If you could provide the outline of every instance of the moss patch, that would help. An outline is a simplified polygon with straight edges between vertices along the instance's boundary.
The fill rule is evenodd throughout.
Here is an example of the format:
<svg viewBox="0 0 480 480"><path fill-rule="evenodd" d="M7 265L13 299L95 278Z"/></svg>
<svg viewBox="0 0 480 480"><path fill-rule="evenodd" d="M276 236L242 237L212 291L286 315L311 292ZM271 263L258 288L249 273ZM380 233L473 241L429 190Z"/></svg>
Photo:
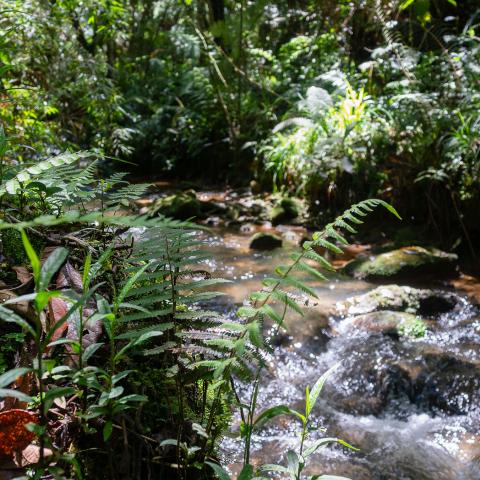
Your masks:
<svg viewBox="0 0 480 480"><path fill-rule="evenodd" d="M165 197L157 200L151 209L151 215L156 215L161 214L167 217L183 220L200 217L202 213L201 202L198 200L194 191L190 189L190 191L183 192Z"/></svg>
<svg viewBox="0 0 480 480"><path fill-rule="evenodd" d="M293 198L286 197L281 199L279 203L271 210L270 215L270 220L273 225L277 225L281 223L285 223L295 219L300 215L301 211L301 205L299 201Z"/></svg>
<svg viewBox="0 0 480 480"><path fill-rule="evenodd" d="M345 272L357 278L368 279L397 278L412 274L429 275L438 275L447 276L453 274L455 270L457 258L456 254L449 254L434 248L429 249L417 246L406 247L380 254L376 256L362 259L357 259L349 263L345 267Z"/></svg>

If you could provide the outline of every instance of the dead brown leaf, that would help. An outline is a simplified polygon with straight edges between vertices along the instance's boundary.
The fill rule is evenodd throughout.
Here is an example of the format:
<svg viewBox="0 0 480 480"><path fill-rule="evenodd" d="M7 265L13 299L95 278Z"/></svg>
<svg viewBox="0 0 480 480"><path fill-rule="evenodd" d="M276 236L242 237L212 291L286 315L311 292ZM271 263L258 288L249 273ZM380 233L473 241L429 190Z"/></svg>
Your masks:
<svg viewBox="0 0 480 480"><path fill-rule="evenodd" d="M95 320L96 321L88 320L88 318L95 313L93 309L84 309L83 313L84 315L84 320L82 336L82 347L85 349L90 345L97 342L102 332L102 325L101 321ZM75 317L70 320L69 318L68 327L67 338L72 339L78 339L79 335L77 329L76 320L79 318L75 316Z"/></svg>
<svg viewBox="0 0 480 480"><path fill-rule="evenodd" d="M31 272L25 267L21 266L14 266L11 268L15 271L17 278L22 285L29 283L32 280L33 276Z"/></svg>
<svg viewBox="0 0 480 480"><path fill-rule="evenodd" d="M28 395L32 395L34 391L36 384L36 380L35 376L33 372L28 372L16 378L16 380L8 387L17 390ZM3 408L0 408L0 411L6 410L17 409L23 409L27 408L28 402L25 402L13 397L5 397ZM21 363L25 364L24 362Z"/></svg>
<svg viewBox="0 0 480 480"><path fill-rule="evenodd" d="M30 303L26 301L21 301L23 302L14 303L6 305L6 308L8 308L24 318L33 322L34 322L36 318L36 314ZM0 304L2 304L17 297L17 294L10 290L4 289L0 291Z"/></svg>
<svg viewBox="0 0 480 480"><path fill-rule="evenodd" d="M66 288L70 288L80 294L83 290L83 283L82 276L73 266L68 260L59 272L56 282L56 287L59 289Z"/></svg>
<svg viewBox="0 0 480 480"><path fill-rule="evenodd" d="M69 309L69 306L66 301L58 297L54 297L49 300L48 307L48 324L47 328L49 332L56 324L59 321L66 315ZM51 339L51 343L61 338L68 327L67 321L65 322L57 328L54 333Z"/></svg>
<svg viewBox="0 0 480 480"><path fill-rule="evenodd" d="M19 454L15 456L14 460L17 467L23 468L27 466L37 464L40 460L40 447L34 444L30 444ZM52 449L44 448L44 457L47 458L53 455Z"/></svg>

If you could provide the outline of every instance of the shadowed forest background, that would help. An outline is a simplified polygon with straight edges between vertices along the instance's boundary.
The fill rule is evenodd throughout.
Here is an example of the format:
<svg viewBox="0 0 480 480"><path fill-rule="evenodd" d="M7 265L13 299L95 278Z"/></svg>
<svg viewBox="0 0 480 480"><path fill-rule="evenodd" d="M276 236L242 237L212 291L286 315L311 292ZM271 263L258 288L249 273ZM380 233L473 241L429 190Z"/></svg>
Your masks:
<svg viewBox="0 0 480 480"><path fill-rule="evenodd" d="M476 0L22 0L0 0L0 270L0 478L237 479L472 480L480 478L479 238L480 168L480 6Z"/></svg>
<svg viewBox="0 0 480 480"><path fill-rule="evenodd" d="M138 1L65 1L5 2L2 14L2 81L5 94L1 117L10 146L4 161L30 161L67 149L98 149L106 155L137 164L127 167L141 176L169 177L245 186L254 178L264 190L280 190L307 198L313 211L340 211L358 199L379 195L400 206L404 216L434 233L447 246L468 246L469 237L476 235L476 207L478 200L478 42L476 2L414 0L402 2L320 2Z"/></svg>

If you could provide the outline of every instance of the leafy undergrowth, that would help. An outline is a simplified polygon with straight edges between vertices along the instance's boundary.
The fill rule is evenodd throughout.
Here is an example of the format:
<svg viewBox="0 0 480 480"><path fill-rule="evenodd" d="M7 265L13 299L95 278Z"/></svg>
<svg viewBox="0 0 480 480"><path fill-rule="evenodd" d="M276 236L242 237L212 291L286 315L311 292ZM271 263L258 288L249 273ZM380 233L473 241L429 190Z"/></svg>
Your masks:
<svg viewBox="0 0 480 480"><path fill-rule="evenodd" d="M394 208L380 200L368 200L355 205L304 244L303 252L292 254L290 265L279 265L272 277L264 279L262 289L251 294L233 322L200 307L222 293L214 289L225 280L213 277L205 267L208 255L193 223L124 213L126 199L134 200L146 186L127 185L120 174L105 180L96 180L91 162L79 169L73 162L89 160L88 153L62 155L38 164L43 167L17 172L0 187L3 203L3 220L0 224L4 249L10 241L10 250L19 253L16 258L5 257L5 278L0 294L4 300L0 312L3 325L0 343L5 371L0 377L1 414L3 441L1 469L17 468L30 478L195 478L228 477L216 458L217 443L227 431L233 411L238 410L242 419L241 435L244 441L244 468L240 478L249 479L272 470L289 474L298 480L309 456L322 446L335 442L352 447L332 437L308 444L308 417L327 377L323 377L307 396L304 415L284 406L258 414L256 401L266 352L271 351L272 338L264 337L262 325L267 317L281 329L290 310L302 313L300 294L315 297L315 292L295 275L301 271L321 280L332 265L315 251L321 248L339 253L347 242L340 231L355 232L354 226L379 205L396 214ZM302 424L300 451L287 453L289 466L263 466L257 473L250 463L251 434L276 414L294 415ZM249 380L255 385L250 399L238 398L236 383ZM90 208L72 209L89 201Z"/></svg>

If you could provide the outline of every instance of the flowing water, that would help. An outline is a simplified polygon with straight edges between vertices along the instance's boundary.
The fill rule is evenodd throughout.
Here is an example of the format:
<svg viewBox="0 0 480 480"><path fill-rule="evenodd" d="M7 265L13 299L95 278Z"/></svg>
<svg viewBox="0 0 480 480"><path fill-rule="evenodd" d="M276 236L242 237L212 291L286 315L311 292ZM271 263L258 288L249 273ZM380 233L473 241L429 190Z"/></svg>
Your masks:
<svg viewBox="0 0 480 480"><path fill-rule="evenodd" d="M339 446L329 447L313 456L306 473L345 475L353 480L480 480L480 317L477 309L459 295L454 309L428 318L426 336L419 338L404 338L351 328L352 316L330 316L336 303L349 297L367 292L378 286L338 276L325 283L312 283L320 299L307 305L305 316L289 315L287 322L287 331L282 333L264 371L258 403L260 410L281 403L301 410L306 385L311 385L332 365L340 363L329 381L315 410L314 423L327 431L312 433L312 437L337 436L360 448L360 452L353 452ZM231 316L251 291L260 288L261 279L273 272L275 266L287 262L288 255L304 233L298 229L285 233L288 240L283 248L268 252L253 252L248 249L249 234L224 230L210 236L208 242L215 259L209 262L210 269L218 276L234 281L225 288L227 296L219 299L214 307ZM253 464L282 463L288 449L298 446L298 425L288 418L280 417L253 436ZM236 474L242 461L242 444L237 438L227 438L222 445L223 462ZM240 394L246 400L250 386L242 384Z"/></svg>

